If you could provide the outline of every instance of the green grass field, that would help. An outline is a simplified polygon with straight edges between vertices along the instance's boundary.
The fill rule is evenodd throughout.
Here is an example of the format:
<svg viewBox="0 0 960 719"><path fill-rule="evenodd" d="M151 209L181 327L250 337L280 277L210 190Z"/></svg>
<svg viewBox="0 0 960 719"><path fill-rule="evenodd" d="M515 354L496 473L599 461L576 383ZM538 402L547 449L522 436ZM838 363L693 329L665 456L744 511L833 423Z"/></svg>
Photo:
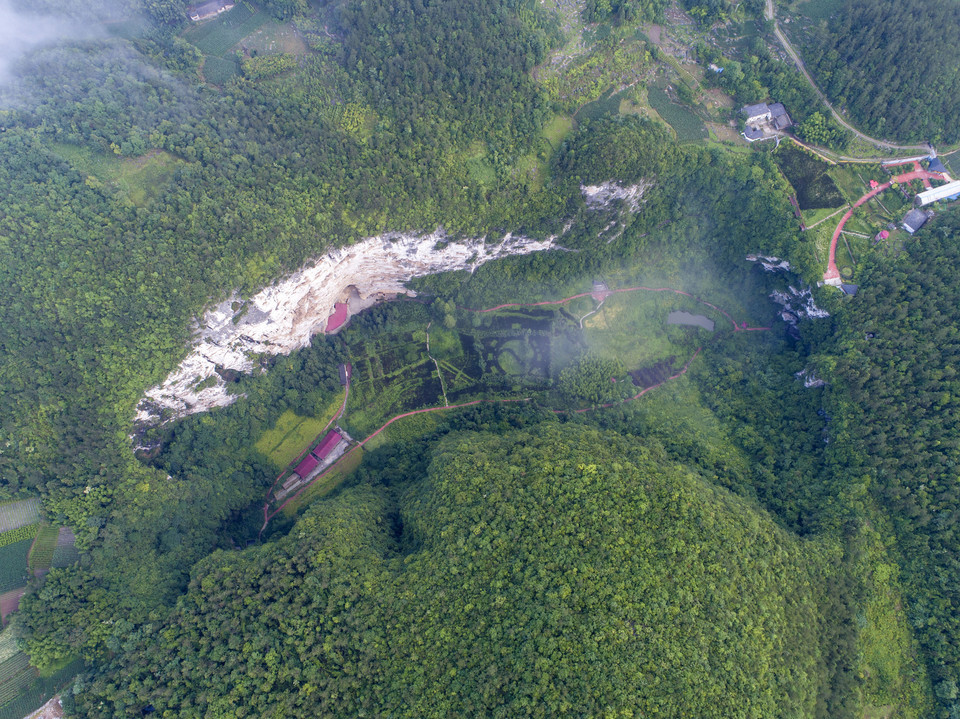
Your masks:
<svg viewBox="0 0 960 719"><path fill-rule="evenodd" d="M672 102L665 91L652 85L648 89L648 101L651 106L675 131L680 141L696 141L708 139L709 134L701 118L684 106Z"/></svg>
<svg viewBox="0 0 960 719"><path fill-rule="evenodd" d="M39 515L40 501L37 497L31 499L8 502L0 504L0 532L4 532L39 522Z"/></svg>
<svg viewBox="0 0 960 719"><path fill-rule="evenodd" d="M30 570L44 570L50 568L57 545L57 541L59 533L59 528L45 524L40 527L29 555L28 564Z"/></svg>
<svg viewBox="0 0 960 719"><path fill-rule="evenodd" d="M33 541L31 538L0 548L0 593L9 591L25 585L28 573L27 562L28 554Z"/></svg>
<svg viewBox="0 0 960 719"><path fill-rule="evenodd" d="M343 396L339 395L331 405L325 418L305 417L298 416L291 409L284 412L272 428L263 434L254 446L256 450L267 457L279 469L284 468L305 450L321 431L342 403Z"/></svg>
<svg viewBox="0 0 960 719"><path fill-rule="evenodd" d="M204 79L209 83L213 85L222 86L240 75L239 65L235 60L216 56L205 56L203 64L202 71Z"/></svg>
<svg viewBox="0 0 960 719"><path fill-rule="evenodd" d="M176 167L181 161L163 150L153 150L140 157L124 157L114 154L99 153L89 149L61 143L50 146L53 151L72 165L77 171L113 188L126 196L135 205L142 206L156 197L173 176Z"/></svg>
<svg viewBox="0 0 960 719"><path fill-rule="evenodd" d="M564 115L556 115L545 125L542 131L543 137L550 143L554 150L558 149L561 143L572 130L574 126L574 122L571 117Z"/></svg>

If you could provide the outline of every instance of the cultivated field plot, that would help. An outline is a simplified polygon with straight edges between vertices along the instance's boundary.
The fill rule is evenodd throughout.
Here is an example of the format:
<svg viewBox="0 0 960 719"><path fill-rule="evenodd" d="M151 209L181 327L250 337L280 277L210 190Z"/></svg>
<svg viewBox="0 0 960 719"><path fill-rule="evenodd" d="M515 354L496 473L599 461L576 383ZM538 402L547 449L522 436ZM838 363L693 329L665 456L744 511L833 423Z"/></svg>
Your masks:
<svg viewBox="0 0 960 719"><path fill-rule="evenodd" d="M37 497L29 499L11 502L0 505L0 533L39 522L39 515L40 501Z"/></svg>
<svg viewBox="0 0 960 719"><path fill-rule="evenodd" d="M32 524L20 528L0 533L0 547L2 547L29 539L33 539L36 534L38 528L36 524Z"/></svg>
<svg viewBox="0 0 960 719"><path fill-rule="evenodd" d="M264 433L256 443L255 448L266 457L279 469L285 467L304 451L323 429L328 421L312 417L302 417L297 415L291 410L287 410L278 419L273 428ZM342 402L342 394L337 399L337 408Z"/></svg>
<svg viewBox="0 0 960 719"><path fill-rule="evenodd" d="M844 202L844 198L836 184L827 173L828 165L790 143L785 143L776 151L775 158L781 170L795 191L800 210L811 210L840 207Z"/></svg>
<svg viewBox="0 0 960 719"><path fill-rule="evenodd" d="M73 660L48 677L39 677L33 668L28 668L17 682L19 692L5 704L0 701L0 719L21 719L41 706L77 676L84 666L82 660Z"/></svg>
<svg viewBox="0 0 960 719"><path fill-rule="evenodd" d="M236 77L238 77L240 72L238 63L231 59L223 58L216 56L206 56L203 62L202 71L204 79L210 84L220 86L224 85Z"/></svg>
<svg viewBox="0 0 960 719"><path fill-rule="evenodd" d="M27 558L33 539L27 539L22 541L0 548L0 593L9 591L26 585L28 577Z"/></svg>
<svg viewBox="0 0 960 719"><path fill-rule="evenodd" d="M652 85L648 89L648 101L651 106L675 131L680 141L696 141L708 139L708 132L702 119L690 110L682 105L673 102L664 90Z"/></svg>
<svg viewBox="0 0 960 719"><path fill-rule="evenodd" d="M0 620L5 627L6 625L8 616L19 608L19 602L26 590L26 586L0 594Z"/></svg>
<svg viewBox="0 0 960 719"><path fill-rule="evenodd" d="M0 664L0 707L12 701L33 682L37 675L35 670L29 666L29 658L24 652L18 652Z"/></svg>
<svg viewBox="0 0 960 719"><path fill-rule="evenodd" d="M188 29L183 37L192 43L206 55L222 56L242 40L256 31L271 20L266 13L257 10L247 2L240 2L233 10L217 18Z"/></svg>
<svg viewBox="0 0 960 719"><path fill-rule="evenodd" d="M28 566L31 571L39 571L48 570L52 563L55 550L56 550L59 533L59 528L48 525L42 525L38 532L30 552L28 560Z"/></svg>
<svg viewBox="0 0 960 719"><path fill-rule="evenodd" d="M71 566L79 560L79 553L75 545L76 539L72 530L68 527L62 527L59 531L57 540L57 544L53 554L52 567L57 568L63 568Z"/></svg>
<svg viewBox="0 0 960 719"><path fill-rule="evenodd" d="M0 631L0 664L5 662L19 652L17 640L12 631Z"/></svg>

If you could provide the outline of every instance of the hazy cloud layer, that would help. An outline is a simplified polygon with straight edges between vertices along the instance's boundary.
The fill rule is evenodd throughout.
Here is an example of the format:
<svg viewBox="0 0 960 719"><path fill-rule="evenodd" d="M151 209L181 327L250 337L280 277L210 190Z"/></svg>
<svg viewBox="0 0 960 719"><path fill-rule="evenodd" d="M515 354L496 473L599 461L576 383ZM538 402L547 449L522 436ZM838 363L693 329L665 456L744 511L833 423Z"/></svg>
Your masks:
<svg viewBox="0 0 960 719"><path fill-rule="evenodd" d="M11 79L15 62L35 48L67 41L87 39L101 35L101 27L95 24L77 22L75 18L59 17L52 15L41 15L22 11L14 6L13 0L0 0L0 83L5 83Z"/></svg>

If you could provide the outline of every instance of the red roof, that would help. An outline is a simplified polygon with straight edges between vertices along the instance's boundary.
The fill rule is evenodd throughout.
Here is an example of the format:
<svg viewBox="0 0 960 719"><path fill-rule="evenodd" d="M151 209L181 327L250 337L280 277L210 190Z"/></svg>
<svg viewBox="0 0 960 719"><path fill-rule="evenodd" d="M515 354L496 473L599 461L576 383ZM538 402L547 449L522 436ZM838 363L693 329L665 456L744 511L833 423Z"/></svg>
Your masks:
<svg viewBox="0 0 960 719"><path fill-rule="evenodd" d="M308 454L297 466L294 471L298 475L302 478L306 478L312 470L316 468L319 462L315 457L310 454Z"/></svg>
<svg viewBox="0 0 960 719"><path fill-rule="evenodd" d="M347 303L341 303L337 302L335 306L333 314L330 315L326 328L326 332L332 332L340 328L346 321L348 317L348 307Z"/></svg>
<svg viewBox="0 0 960 719"><path fill-rule="evenodd" d="M324 460L343 438L336 430L331 430L323 439L319 445L314 449L312 453L317 459Z"/></svg>

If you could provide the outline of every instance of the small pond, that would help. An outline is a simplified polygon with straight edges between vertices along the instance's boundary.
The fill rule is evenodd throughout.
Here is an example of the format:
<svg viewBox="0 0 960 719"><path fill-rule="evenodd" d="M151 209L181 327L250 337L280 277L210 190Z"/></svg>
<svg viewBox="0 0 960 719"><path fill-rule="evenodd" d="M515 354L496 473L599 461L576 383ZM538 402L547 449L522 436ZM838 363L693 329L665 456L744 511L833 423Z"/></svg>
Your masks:
<svg viewBox="0 0 960 719"><path fill-rule="evenodd" d="M667 324L676 325L686 325L697 326L712 332L715 326L714 321L703 315L690 313L683 311L673 311L668 314Z"/></svg>

